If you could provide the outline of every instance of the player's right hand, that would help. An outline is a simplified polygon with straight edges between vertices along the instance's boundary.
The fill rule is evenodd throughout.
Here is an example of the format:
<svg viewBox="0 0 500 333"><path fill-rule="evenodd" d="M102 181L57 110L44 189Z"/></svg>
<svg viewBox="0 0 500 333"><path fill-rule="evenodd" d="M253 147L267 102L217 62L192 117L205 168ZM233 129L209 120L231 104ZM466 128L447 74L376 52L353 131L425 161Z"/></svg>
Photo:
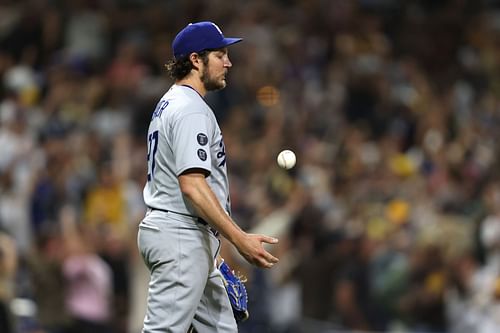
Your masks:
<svg viewBox="0 0 500 333"><path fill-rule="evenodd" d="M246 233L238 242L234 244L241 255L250 263L258 267L265 268L270 268L280 260L272 255L272 254L265 250L262 243L274 244L278 244L278 239L264 235L258 234L250 234Z"/></svg>

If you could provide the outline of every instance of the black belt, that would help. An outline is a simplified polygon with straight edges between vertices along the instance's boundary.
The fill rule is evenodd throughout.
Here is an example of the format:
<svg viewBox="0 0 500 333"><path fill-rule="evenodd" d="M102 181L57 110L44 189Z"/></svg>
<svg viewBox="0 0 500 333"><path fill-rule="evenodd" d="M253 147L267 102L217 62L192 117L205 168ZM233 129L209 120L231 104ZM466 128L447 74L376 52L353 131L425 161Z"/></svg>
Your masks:
<svg viewBox="0 0 500 333"><path fill-rule="evenodd" d="M216 236L218 236L219 232L210 226L209 223L200 217L195 216L188 214L177 212L172 211L163 209L150 207L148 205L148 208L152 211L156 210L168 213L171 213L180 215L192 218L195 220L199 223L205 226L208 226L212 233Z"/></svg>

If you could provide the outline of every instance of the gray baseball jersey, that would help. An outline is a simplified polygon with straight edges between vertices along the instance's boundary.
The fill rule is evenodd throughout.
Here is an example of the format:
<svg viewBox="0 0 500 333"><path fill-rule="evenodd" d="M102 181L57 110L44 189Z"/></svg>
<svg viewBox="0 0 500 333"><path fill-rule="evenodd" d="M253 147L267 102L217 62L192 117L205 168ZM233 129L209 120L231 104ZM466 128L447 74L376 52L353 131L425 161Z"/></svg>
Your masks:
<svg viewBox="0 0 500 333"><path fill-rule="evenodd" d="M145 203L148 207L196 216L195 210L184 198L180 189L177 177L187 170L193 168L198 168L208 171L207 182L223 207L230 214L229 189L226 164L226 154L222 134L214 114L211 109L197 92L189 86L173 85L160 100L152 116L148 132L148 170L147 181L143 193Z"/></svg>

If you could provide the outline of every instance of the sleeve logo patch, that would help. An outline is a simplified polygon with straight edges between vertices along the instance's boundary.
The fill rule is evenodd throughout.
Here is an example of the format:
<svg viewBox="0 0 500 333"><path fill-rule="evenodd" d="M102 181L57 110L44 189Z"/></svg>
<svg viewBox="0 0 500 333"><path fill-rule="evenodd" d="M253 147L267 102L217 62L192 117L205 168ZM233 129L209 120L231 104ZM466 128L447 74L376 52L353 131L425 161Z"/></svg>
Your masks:
<svg viewBox="0 0 500 333"><path fill-rule="evenodd" d="M200 160L205 161L206 161L207 157L207 155L206 151L202 149L198 149L197 152L197 154L200 159Z"/></svg>
<svg viewBox="0 0 500 333"><path fill-rule="evenodd" d="M205 134L201 133L198 133L197 136L197 141L201 146L205 146L208 142L208 138Z"/></svg>

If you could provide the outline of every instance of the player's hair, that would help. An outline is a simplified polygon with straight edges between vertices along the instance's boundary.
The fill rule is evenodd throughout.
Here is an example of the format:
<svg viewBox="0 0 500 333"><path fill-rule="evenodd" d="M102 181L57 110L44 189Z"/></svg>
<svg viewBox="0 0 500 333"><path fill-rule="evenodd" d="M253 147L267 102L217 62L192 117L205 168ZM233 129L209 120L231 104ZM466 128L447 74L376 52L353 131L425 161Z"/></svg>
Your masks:
<svg viewBox="0 0 500 333"><path fill-rule="evenodd" d="M193 69L193 65L188 56L185 56L178 59L173 59L169 61L166 65L167 70L171 78L178 80L182 79L188 75L191 71ZM208 65L208 54L213 50L204 50L197 53L202 60L204 65Z"/></svg>

